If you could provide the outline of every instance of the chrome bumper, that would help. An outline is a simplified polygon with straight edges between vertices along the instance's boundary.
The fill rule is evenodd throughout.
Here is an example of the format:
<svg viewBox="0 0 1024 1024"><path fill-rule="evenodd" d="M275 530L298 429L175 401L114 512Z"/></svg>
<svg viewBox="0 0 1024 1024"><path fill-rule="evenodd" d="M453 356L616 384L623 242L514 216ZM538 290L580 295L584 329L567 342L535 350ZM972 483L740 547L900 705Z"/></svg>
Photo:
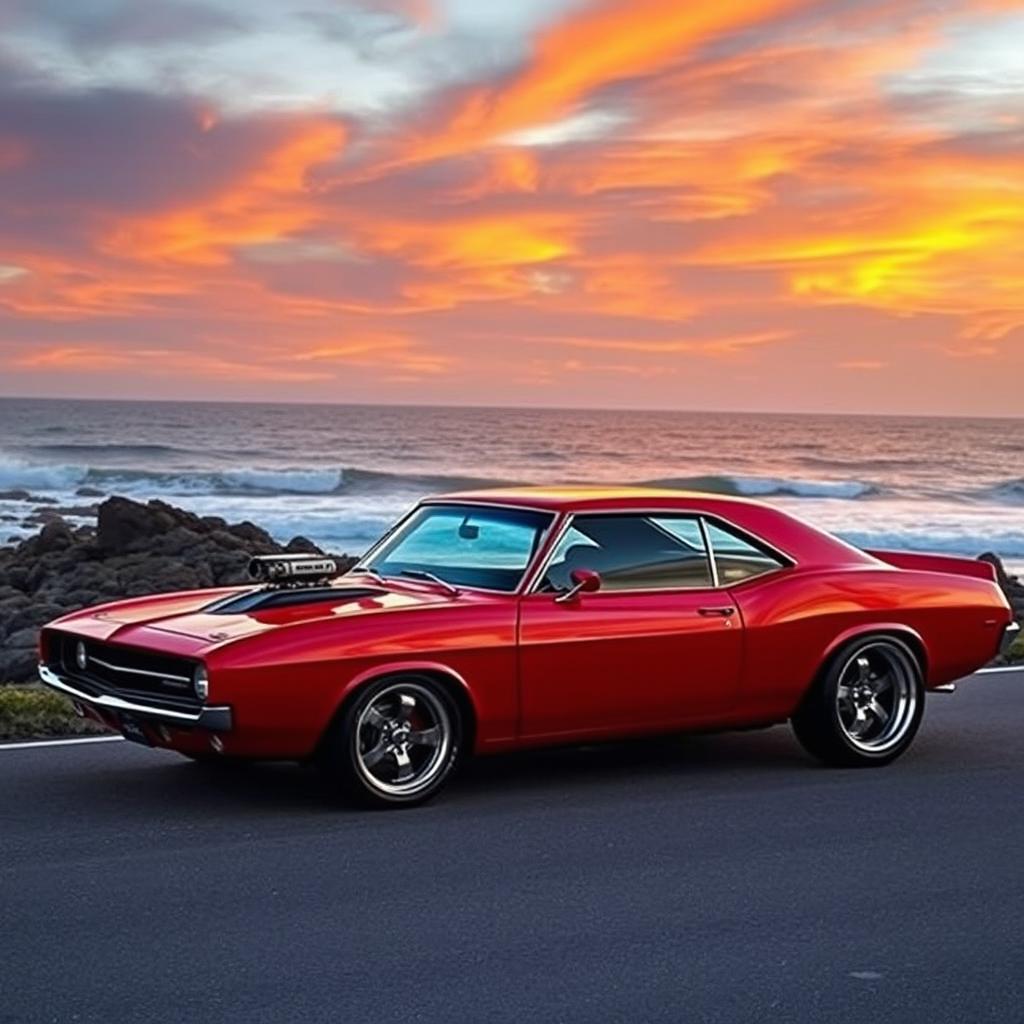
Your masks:
<svg viewBox="0 0 1024 1024"><path fill-rule="evenodd" d="M1005 655L1020 634L1021 628L1021 624L1017 622L1012 622L1005 627L1001 641L999 651L1000 655Z"/></svg>
<svg viewBox="0 0 1024 1024"><path fill-rule="evenodd" d="M45 665L39 664L39 677L44 684L82 704L99 709L142 716L147 719L181 727L195 727L216 732L226 732L232 730L232 712L229 706L218 706L204 707L195 712L177 711L129 701L108 694L92 695L80 691Z"/></svg>

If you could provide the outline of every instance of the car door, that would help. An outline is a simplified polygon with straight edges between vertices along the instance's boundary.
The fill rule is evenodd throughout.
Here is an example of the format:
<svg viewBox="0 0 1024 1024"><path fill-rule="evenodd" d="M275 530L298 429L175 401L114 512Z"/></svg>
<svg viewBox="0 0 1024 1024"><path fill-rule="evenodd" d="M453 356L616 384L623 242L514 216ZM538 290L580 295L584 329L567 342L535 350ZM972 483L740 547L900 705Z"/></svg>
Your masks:
<svg viewBox="0 0 1024 1024"><path fill-rule="evenodd" d="M699 517L662 513L576 515L556 546L533 591L521 599L518 640L522 734L529 737L614 734L672 727L720 717L734 705L739 685L743 644L742 621L727 592L715 587L704 529ZM574 568L595 571L602 577L601 590L565 600Z"/></svg>

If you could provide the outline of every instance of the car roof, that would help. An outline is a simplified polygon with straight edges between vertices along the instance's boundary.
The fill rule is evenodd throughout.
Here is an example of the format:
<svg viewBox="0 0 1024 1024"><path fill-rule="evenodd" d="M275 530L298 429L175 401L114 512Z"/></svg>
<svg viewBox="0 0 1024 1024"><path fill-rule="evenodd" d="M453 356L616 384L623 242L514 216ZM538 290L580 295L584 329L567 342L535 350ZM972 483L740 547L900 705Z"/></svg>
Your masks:
<svg viewBox="0 0 1024 1024"><path fill-rule="evenodd" d="M543 510L556 514L640 510L680 510L716 516L761 540L796 563L807 566L878 565L876 559L830 534L775 506L759 501L707 492L652 487L570 486L523 486L464 491L427 498L428 503L475 503Z"/></svg>
<svg viewBox="0 0 1024 1024"><path fill-rule="evenodd" d="M758 505L741 498L705 492L653 487L607 486L593 485L563 485L557 486L537 485L481 489L439 495L426 499L432 502L477 502L565 512L647 506L670 508L692 507L696 504L704 506L710 503Z"/></svg>

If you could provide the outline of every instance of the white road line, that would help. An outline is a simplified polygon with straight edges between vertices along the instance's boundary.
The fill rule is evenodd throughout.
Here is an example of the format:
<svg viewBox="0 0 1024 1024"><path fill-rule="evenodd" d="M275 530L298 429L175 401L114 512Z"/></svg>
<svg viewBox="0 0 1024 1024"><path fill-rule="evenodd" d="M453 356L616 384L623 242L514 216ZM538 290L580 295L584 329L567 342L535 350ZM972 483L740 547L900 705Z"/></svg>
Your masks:
<svg viewBox="0 0 1024 1024"><path fill-rule="evenodd" d="M1016 665L1014 666L1007 666L987 668L979 670L975 673L979 675L984 674L1011 673L1015 673L1024 672L1024 665Z"/></svg>
<svg viewBox="0 0 1024 1024"><path fill-rule="evenodd" d="M41 747L74 745L123 741L125 737L118 735L114 736L83 737L10 743L0 743L0 752L6 751Z"/></svg>

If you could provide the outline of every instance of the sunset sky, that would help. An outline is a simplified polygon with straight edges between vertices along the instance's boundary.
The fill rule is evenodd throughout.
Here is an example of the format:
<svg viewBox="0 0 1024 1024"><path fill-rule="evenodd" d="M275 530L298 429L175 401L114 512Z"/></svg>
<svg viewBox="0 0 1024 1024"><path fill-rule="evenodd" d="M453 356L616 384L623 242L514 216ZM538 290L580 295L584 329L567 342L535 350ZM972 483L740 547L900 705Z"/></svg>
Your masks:
<svg viewBox="0 0 1024 1024"><path fill-rule="evenodd" d="M377 0L0 0L0 394L980 414L1024 415L1024 4L1019 0L715 0Z"/></svg>

